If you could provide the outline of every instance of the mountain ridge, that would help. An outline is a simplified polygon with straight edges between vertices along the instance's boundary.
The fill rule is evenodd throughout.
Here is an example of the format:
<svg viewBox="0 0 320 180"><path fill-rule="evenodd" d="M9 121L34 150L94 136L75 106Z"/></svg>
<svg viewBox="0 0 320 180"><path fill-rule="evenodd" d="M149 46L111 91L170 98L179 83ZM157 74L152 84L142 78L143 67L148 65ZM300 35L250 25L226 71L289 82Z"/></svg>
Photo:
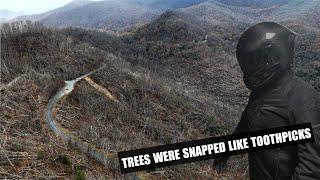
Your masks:
<svg viewBox="0 0 320 180"><path fill-rule="evenodd" d="M0 22L2 21L4 22L12 19L15 18L20 15L24 13L20 12L16 12L6 9L0 9Z"/></svg>
<svg viewBox="0 0 320 180"><path fill-rule="evenodd" d="M133 0L105 1L95 1L82 0L78 1L73 1L62 7L40 14L16 18L16 20L26 20L39 21L45 25L45 26L62 28L71 26L74 27L79 27L89 29L98 29L114 33L126 31L126 30L140 26L150 21L154 18L159 15L167 9L172 9L181 8L205 1L203 0L194 0L190 1L186 0L178 0L174 1L168 0L164 1L156 0L149 1Z"/></svg>

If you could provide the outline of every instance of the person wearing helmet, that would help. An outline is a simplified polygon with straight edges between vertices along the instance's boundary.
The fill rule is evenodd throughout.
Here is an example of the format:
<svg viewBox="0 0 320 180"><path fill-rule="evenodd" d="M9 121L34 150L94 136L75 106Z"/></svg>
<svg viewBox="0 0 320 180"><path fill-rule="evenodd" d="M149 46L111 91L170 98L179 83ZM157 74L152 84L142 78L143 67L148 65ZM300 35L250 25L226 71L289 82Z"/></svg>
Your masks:
<svg viewBox="0 0 320 180"><path fill-rule="evenodd" d="M320 180L320 95L314 88L295 75L292 69L294 56L294 45L297 34L286 27L276 23L270 22L263 22L251 27L242 34L237 46L236 56L243 74L243 79L246 86L251 91L248 103L244 111L234 134L246 132L286 126L307 123L311 122L313 128L314 142L289 146L249 153L249 161L250 179L255 180L272 180L276 179L283 180ZM229 158L222 158L216 160L214 165L221 169L226 163Z"/></svg>

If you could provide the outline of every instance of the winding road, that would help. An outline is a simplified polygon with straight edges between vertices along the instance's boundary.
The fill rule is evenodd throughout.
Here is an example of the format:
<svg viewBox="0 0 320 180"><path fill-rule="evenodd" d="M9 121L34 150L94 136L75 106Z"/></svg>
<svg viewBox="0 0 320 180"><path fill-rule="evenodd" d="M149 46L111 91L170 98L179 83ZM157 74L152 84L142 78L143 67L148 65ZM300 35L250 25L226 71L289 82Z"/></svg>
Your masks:
<svg viewBox="0 0 320 180"><path fill-rule="evenodd" d="M87 78L88 82L88 76L104 68L104 65L103 67L82 76L73 80L69 81L65 81L65 86L58 90L58 91L49 101L45 115L45 119L50 128L57 136L61 137L64 141L69 143L73 147L86 154L91 158L100 163L106 166L110 167L114 169L119 169L119 165L116 153L108 153L88 143L83 141L79 138L71 134L68 130L63 128L59 126L52 116L54 108L61 98L67 95L72 92L76 83L81 80ZM151 176L149 174L142 172L138 172L140 173L136 173L130 174L125 176L126 179L147 179ZM89 79L91 85L97 89L97 85L92 83Z"/></svg>

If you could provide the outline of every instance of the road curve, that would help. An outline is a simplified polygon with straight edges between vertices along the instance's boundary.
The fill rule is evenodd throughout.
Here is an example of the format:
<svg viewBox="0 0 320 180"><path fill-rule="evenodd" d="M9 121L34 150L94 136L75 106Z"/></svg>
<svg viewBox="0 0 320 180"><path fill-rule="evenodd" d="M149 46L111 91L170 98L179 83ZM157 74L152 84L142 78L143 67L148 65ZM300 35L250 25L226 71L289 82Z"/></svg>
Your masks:
<svg viewBox="0 0 320 180"><path fill-rule="evenodd" d="M56 135L60 137L71 146L86 154L91 158L100 163L104 165L115 169L119 169L119 165L118 160L116 154L112 153L107 153L100 149L88 143L83 141L70 133L65 129L59 126L52 116L54 108L61 98L67 95L72 92L76 83L92 74L101 69L105 66L82 76L73 80L69 81L65 81L65 85L60 89L58 91L49 101L45 115L45 119L49 127L53 132ZM136 173L125 176L126 179L136 179L134 180L143 179L148 179L149 175L145 173L141 172L140 173Z"/></svg>

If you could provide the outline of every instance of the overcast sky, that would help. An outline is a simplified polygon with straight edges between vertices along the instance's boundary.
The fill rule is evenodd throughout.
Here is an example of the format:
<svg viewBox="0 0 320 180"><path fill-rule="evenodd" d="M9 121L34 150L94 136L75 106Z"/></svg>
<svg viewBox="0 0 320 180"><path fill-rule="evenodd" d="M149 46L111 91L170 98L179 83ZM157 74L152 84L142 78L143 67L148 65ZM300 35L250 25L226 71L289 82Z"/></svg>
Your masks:
<svg viewBox="0 0 320 180"><path fill-rule="evenodd" d="M0 9L7 9L16 12L22 12L30 14L43 12L60 7L72 1L73 0L0 0Z"/></svg>

